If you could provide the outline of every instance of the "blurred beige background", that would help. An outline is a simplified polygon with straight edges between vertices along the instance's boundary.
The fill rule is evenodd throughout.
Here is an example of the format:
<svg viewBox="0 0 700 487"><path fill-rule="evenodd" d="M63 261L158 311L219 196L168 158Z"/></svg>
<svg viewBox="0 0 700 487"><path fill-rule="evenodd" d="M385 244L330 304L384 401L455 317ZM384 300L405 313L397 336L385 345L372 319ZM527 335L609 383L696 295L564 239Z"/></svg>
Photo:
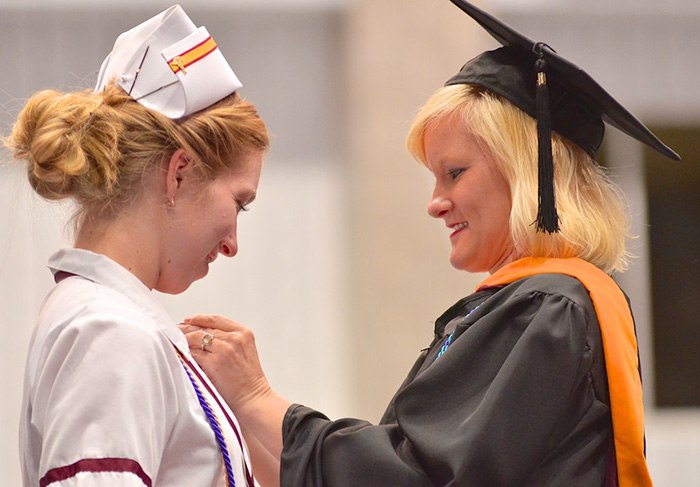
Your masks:
<svg viewBox="0 0 700 487"><path fill-rule="evenodd" d="M207 26L243 83L242 94L256 103L270 126L274 141L262 177L258 198L239 224L240 253L234 260L219 259L208 277L180 296L161 296L176 321L192 313L220 313L242 321L255 330L263 362L273 386L289 398L320 409L332 417L357 416L376 421L420 350L430 343L434 319L453 302L470 292L482 277L451 270L447 258L449 243L444 225L429 218L425 210L432 186L428 172L409 157L403 141L413 115L428 95L480 51L497 45L447 0L181 0L181 4L197 24ZM644 1L562 0L483 0L479 4L577 61L648 124L700 123L700 97L697 92L700 10L696 0ZM6 133L23 100L35 90L51 87L66 90L91 87L99 65L119 33L170 5L168 1L150 0L95 3L84 0L4 0L0 6L0 131ZM36 312L52 281L44 265L49 253L71 241L65 222L69 207L47 204L32 196L20 167L3 152L0 181L0 305L5 315L0 352L2 398L0 402L0 485L20 485L16 439L25 356ZM694 409L655 409L650 317L644 183L640 168L641 148L610 129L607 152L630 199L639 238L633 245L639 257L622 281L635 306L646 385L649 461L657 486L700 485L700 414Z"/></svg>

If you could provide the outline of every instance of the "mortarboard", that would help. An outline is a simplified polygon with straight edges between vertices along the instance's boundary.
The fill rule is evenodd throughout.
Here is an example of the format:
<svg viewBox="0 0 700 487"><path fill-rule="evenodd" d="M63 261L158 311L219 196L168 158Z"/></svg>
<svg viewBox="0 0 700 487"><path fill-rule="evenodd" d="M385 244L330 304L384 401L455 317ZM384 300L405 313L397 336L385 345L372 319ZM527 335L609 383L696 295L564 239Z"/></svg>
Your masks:
<svg viewBox="0 0 700 487"><path fill-rule="evenodd" d="M208 107L239 89L242 85L220 51L205 27L197 27L179 5L175 5L120 35L117 39L111 52L104 61L99 73L95 91L100 92L112 79L134 99L148 108L155 110L172 119L178 119Z"/></svg>
<svg viewBox="0 0 700 487"><path fill-rule="evenodd" d="M504 47L485 52L466 63L457 74L447 81L445 85L468 84L476 85L506 99L537 120L539 155L539 203L537 221L537 230L552 233L559 230L554 196L551 145L551 129L583 148L594 160L602 140L606 122L671 159L680 160L679 156L654 135L649 129L602 88L594 79L580 68L559 55L545 43L533 41L484 11L463 0L450 0L458 7L476 21Z"/></svg>

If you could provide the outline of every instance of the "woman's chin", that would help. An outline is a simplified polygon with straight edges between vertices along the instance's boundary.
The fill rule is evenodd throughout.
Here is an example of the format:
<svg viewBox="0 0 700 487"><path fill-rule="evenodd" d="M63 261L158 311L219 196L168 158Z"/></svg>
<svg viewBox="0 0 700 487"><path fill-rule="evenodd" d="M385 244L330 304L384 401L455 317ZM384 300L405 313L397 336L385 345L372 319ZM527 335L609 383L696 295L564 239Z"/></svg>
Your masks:
<svg viewBox="0 0 700 487"><path fill-rule="evenodd" d="M457 270L463 271L471 273L477 273L488 272L488 268L485 268L473 259L467 258L463 256L451 255L450 258L450 264Z"/></svg>
<svg viewBox="0 0 700 487"><path fill-rule="evenodd" d="M453 253L450 256L449 260L452 267L458 270L470 272L470 260L465 258L464 256L457 255Z"/></svg>
<svg viewBox="0 0 700 487"><path fill-rule="evenodd" d="M184 280L177 282L164 283L160 283L154 288L160 292L166 294L176 295L184 292L196 281L204 277L208 272L208 268L203 274L203 275L194 279L188 280Z"/></svg>

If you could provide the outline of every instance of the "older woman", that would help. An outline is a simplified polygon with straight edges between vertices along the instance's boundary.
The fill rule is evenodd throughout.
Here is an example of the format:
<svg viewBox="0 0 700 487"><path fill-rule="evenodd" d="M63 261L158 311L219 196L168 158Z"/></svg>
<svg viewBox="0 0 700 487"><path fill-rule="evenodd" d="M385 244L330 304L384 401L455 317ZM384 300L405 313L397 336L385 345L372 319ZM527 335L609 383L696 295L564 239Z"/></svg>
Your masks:
<svg viewBox="0 0 700 487"><path fill-rule="evenodd" d="M454 1L505 45L477 56L430 98L418 114L408 136L408 148L432 173L436 181L427 212L450 228L450 263L459 270L492 274L473 293L457 302L437 319L434 340L418 359L377 426L355 419L330 420L317 411L285 401L270 388L260 368L250 330L225 318L201 316L189 320L188 339L196 357L218 386L243 423L280 460L282 485L417 486L421 485L546 486L651 485L644 457L642 398L633 321L626 298L609 275L626 267L625 239L628 229L622 196L593 159L603 137L603 115L631 135L672 157L676 156L590 78L542 44L535 44L466 2ZM207 351L198 350L203 331L217 337Z"/></svg>
<svg viewBox="0 0 700 487"><path fill-rule="evenodd" d="M26 161L29 181L38 194L50 200L71 199L76 203L74 248L57 251L48 262L57 283L44 302L32 341L27 364L20 441L24 485L217 486L254 486L248 451L236 419L191 356L184 336L153 295L154 290L177 295L205 276L218 253L231 258L237 253L237 217L255 197L268 138L266 127L253 105L239 97L239 81L204 27L197 28L178 5L122 34L102 67L96 91L65 93L44 90L30 97L6 141L17 159Z"/></svg>

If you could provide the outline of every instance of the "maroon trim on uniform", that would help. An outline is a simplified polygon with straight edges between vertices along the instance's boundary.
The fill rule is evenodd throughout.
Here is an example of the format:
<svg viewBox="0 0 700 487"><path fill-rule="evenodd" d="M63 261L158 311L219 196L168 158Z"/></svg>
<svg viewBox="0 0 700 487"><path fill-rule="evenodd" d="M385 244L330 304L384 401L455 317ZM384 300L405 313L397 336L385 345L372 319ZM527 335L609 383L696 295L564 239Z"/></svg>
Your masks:
<svg viewBox="0 0 700 487"><path fill-rule="evenodd" d="M244 453L243 443L239 432L234 423L219 400L218 397L195 367L193 367L184 355L179 354L188 366L190 370L192 370L216 402L223 413L232 430L233 430L240 446L241 452ZM243 464L248 486L253 487L254 485L254 481L248 465L245 459L245 455L243 455Z"/></svg>
<svg viewBox="0 0 700 487"><path fill-rule="evenodd" d="M59 482L73 477L82 472L89 472L96 473L107 472L130 473L137 476L147 487L152 487L152 480L145 473L139 463L133 460L124 458L97 458L95 459L83 459L78 461L73 464L52 469L46 473L39 483L40 487L46 487L55 482Z"/></svg>
<svg viewBox="0 0 700 487"><path fill-rule="evenodd" d="M56 283L58 283L65 279L69 277L75 276L75 274L69 272L63 271L57 271L54 275L54 279Z"/></svg>

